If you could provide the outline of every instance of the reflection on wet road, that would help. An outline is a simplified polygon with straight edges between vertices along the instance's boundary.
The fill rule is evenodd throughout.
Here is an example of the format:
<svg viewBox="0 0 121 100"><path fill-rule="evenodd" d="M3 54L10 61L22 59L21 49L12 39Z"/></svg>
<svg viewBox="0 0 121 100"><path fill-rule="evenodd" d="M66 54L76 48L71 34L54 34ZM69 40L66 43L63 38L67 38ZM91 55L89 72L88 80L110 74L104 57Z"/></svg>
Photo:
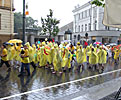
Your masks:
<svg viewBox="0 0 121 100"><path fill-rule="evenodd" d="M0 98L7 96L13 95L15 94L22 93L28 91L37 89L41 89L41 88L58 84L70 81L79 79L90 76L99 74L100 72L96 70L90 69L88 69L86 64L85 63L85 67L83 71L82 72L78 72L73 69L71 72L66 72L62 74L63 75L57 74L58 75L52 74L52 73L49 69L41 68L36 69L38 70L33 70L33 68L31 68L31 75L30 77L24 76L19 78L17 75L18 75L18 70L14 69L10 72L6 72L6 67L4 67L0 68ZM42 98L48 99L46 98L48 97L52 99L56 97L58 97L64 95L73 93L76 91L93 86L103 83L110 80L121 76L121 72L116 72L108 75L92 78L94 79L89 79L84 81L78 82L71 84L61 86L56 88L48 89L45 92L41 91L35 95L34 94L30 94L24 95L19 97L19 99L24 100L30 99L31 100L36 97L39 99ZM118 65L111 61L105 65L105 69L104 72L108 72L114 70L121 69L121 63L118 64Z"/></svg>

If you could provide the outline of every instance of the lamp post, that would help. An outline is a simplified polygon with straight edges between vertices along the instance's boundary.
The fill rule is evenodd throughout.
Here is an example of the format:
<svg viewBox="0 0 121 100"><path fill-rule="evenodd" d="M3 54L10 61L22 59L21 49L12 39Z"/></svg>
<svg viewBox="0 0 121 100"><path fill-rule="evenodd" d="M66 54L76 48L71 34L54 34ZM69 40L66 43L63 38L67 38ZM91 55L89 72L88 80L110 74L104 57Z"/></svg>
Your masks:
<svg viewBox="0 0 121 100"><path fill-rule="evenodd" d="M23 44L25 44L25 0L23 0Z"/></svg>

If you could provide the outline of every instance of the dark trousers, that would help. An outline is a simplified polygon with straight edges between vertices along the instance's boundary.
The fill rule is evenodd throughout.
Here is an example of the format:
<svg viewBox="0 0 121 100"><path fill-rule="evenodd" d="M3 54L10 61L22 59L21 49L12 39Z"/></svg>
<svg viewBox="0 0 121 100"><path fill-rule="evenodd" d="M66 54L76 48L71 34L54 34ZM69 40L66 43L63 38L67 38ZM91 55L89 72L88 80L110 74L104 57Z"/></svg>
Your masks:
<svg viewBox="0 0 121 100"><path fill-rule="evenodd" d="M2 67L2 66L5 62L5 64L9 69L10 66L8 62L9 61L3 61L1 58L1 62L0 67Z"/></svg>
<svg viewBox="0 0 121 100"><path fill-rule="evenodd" d="M29 63L32 65L35 70L36 68L36 64L35 66L34 62Z"/></svg>
<svg viewBox="0 0 121 100"><path fill-rule="evenodd" d="M24 66L27 71L28 75L30 75L30 64L28 63L22 63L21 68L21 74L23 74L24 68Z"/></svg>

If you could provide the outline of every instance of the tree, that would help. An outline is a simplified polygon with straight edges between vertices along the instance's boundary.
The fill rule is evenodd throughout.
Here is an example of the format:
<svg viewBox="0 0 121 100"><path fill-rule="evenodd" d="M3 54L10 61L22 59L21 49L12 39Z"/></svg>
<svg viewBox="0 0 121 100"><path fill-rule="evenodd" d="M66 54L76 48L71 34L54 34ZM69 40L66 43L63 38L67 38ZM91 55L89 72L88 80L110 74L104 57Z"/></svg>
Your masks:
<svg viewBox="0 0 121 100"><path fill-rule="evenodd" d="M104 7L105 5L104 0L94 0L90 3L97 5L95 6L100 6Z"/></svg>
<svg viewBox="0 0 121 100"><path fill-rule="evenodd" d="M18 29L22 29L23 21L23 14L22 16L21 12L17 12L15 13L14 14L14 32L17 33L18 31ZM26 20L26 28L40 28L38 25L38 20L35 20L31 17L26 17L25 22Z"/></svg>
<svg viewBox="0 0 121 100"><path fill-rule="evenodd" d="M59 30L58 24L61 22L55 18L53 18L53 12L50 8L49 13L49 15L47 15L47 18L42 18L41 16L42 29L42 33L43 35L48 34L49 34L49 38L50 40L51 36L55 36L54 37L58 34Z"/></svg>

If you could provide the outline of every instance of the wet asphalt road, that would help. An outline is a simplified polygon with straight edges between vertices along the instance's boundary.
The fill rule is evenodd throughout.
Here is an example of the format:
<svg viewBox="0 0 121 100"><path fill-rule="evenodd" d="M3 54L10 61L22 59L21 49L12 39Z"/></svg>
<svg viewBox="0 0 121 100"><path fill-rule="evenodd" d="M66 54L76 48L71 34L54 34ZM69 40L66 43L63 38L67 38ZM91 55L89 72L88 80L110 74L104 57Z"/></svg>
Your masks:
<svg viewBox="0 0 121 100"><path fill-rule="evenodd" d="M17 75L19 74L17 69L12 69L12 71L10 72L5 71L7 70L5 66L4 65L1 69L0 67L0 98L12 95L21 93L32 90L40 89L44 87L50 86L70 81L79 79L90 76L99 74L100 72L101 74L101 69L100 71L92 69L87 68L87 64L85 64L84 70L80 72L76 71L74 67L71 72L66 72L61 75L59 74L52 74L52 71L51 73L50 69L41 68L37 68L37 69L35 72L31 66L31 77L24 76L19 78ZM17 98L17 100L38 100L42 99L43 100L47 100L55 99L63 97L65 95L72 94L77 91L83 90L83 88L88 88L105 82L119 77L121 76L121 72L118 72L114 73L107 75L90 79L83 81L71 84L65 85L61 87L53 88L45 91L41 91L37 93L34 93L21 96L14 98L10 99L13 100ZM113 63L115 62L111 60L109 61L108 61L103 72L107 72L119 69L121 69L121 62L120 62L117 64Z"/></svg>

